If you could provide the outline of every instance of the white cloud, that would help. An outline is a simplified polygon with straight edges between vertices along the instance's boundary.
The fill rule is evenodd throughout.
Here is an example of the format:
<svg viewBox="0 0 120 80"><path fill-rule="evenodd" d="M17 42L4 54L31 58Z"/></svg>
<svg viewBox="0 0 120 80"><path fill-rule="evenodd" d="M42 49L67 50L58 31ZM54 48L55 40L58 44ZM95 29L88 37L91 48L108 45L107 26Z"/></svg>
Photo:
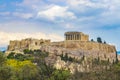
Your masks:
<svg viewBox="0 0 120 80"><path fill-rule="evenodd" d="M43 8L48 4L44 3L44 0L24 0L20 3L15 4L18 6L24 7L22 8L33 9L31 10L35 11L39 9Z"/></svg>
<svg viewBox="0 0 120 80"><path fill-rule="evenodd" d="M86 7L99 8L105 8L109 6L110 5L108 5L110 0L104 0L98 1L84 0L67 0L68 5L74 6L75 7L82 6Z"/></svg>
<svg viewBox="0 0 120 80"><path fill-rule="evenodd" d="M100 22L101 25L109 25L110 26L111 25L115 25L119 24L120 18L120 14L119 16L120 10L119 6L120 7L119 3L120 5L120 0L115 0L111 1L107 0L106 1L105 5L107 2L109 5L109 6L105 11L101 11L103 12L99 15L98 16L94 16L99 20L96 21ZM101 26L101 27L102 27L103 26Z"/></svg>
<svg viewBox="0 0 120 80"><path fill-rule="evenodd" d="M23 20L24 21L16 20L12 20L10 21L5 21L2 23L1 21L0 26L0 31L13 32L34 32L38 30L38 29L35 28L38 27L39 29L38 25L32 22L28 22ZM41 26L40 24L39 26ZM29 30L29 28L30 28L30 29Z"/></svg>
<svg viewBox="0 0 120 80"><path fill-rule="evenodd" d="M33 4L38 3L43 0L30 0L32 1L27 0L23 0L22 4L27 5L31 6L29 5Z"/></svg>
<svg viewBox="0 0 120 80"><path fill-rule="evenodd" d="M53 41L62 41L63 39L64 38L58 35L53 33L54 34L47 34L39 32L40 33L16 33L8 32L10 33L6 32L0 32L0 46L3 46L8 45L10 40L19 40L27 38L31 38L40 39L51 39Z"/></svg>
<svg viewBox="0 0 120 80"><path fill-rule="evenodd" d="M48 0L49 2L56 3L64 2L65 4L66 0Z"/></svg>
<svg viewBox="0 0 120 80"><path fill-rule="evenodd" d="M66 25L65 23L65 28L70 29L74 28L74 26L72 24L68 23Z"/></svg>
<svg viewBox="0 0 120 80"><path fill-rule="evenodd" d="M76 17L73 12L68 11L68 7L64 7L56 5L53 6L45 10L41 11L38 12L38 17L41 17L46 18L52 20L56 20L57 18L64 19L75 19Z"/></svg>
<svg viewBox="0 0 120 80"><path fill-rule="evenodd" d="M40 2L41 1L43 0L30 0L32 1L28 0L23 0L23 2L16 5L22 6L31 7L32 7L36 4Z"/></svg>
<svg viewBox="0 0 120 80"><path fill-rule="evenodd" d="M24 13L14 12L13 15L20 18L28 19L33 17L33 14L31 13Z"/></svg>

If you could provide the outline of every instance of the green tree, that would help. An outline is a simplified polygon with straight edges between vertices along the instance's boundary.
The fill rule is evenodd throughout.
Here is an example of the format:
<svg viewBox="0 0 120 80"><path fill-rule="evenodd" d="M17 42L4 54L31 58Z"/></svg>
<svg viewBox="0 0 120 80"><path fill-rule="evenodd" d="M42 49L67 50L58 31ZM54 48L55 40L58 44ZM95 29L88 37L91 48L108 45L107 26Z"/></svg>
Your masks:
<svg viewBox="0 0 120 80"><path fill-rule="evenodd" d="M14 59L14 57L15 53L13 52L12 52L6 57L9 59Z"/></svg>
<svg viewBox="0 0 120 80"><path fill-rule="evenodd" d="M1 66L5 63L6 59L3 54L4 53L0 52L0 66Z"/></svg>
<svg viewBox="0 0 120 80"><path fill-rule="evenodd" d="M92 40L91 38L91 42L94 42L93 38Z"/></svg>
<svg viewBox="0 0 120 80"><path fill-rule="evenodd" d="M52 74L52 75L50 80L65 80L69 79L70 75L71 75L70 72L71 71L65 70L55 70Z"/></svg>
<svg viewBox="0 0 120 80"><path fill-rule="evenodd" d="M32 50L26 49L22 51L25 53L23 54L33 54L34 52Z"/></svg>
<svg viewBox="0 0 120 80"><path fill-rule="evenodd" d="M39 71L36 65L32 63L32 62L28 60L24 61L19 61L14 59L10 59L6 61L6 66L8 66L12 68L12 71L15 71L13 73L15 74L12 75L12 79L15 80L39 80L40 79L39 76Z"/></svg>
<svg viewBox="0 0 120 80"><path fill-rule="evenodd" d="M104 44L106 44L106 41L104 41Z"/></svg>
<svg viewBox="0 0 120 80"><path fill-rule="evenodd" d="M11 72L13 72L11 67L7 66L2 66L4 67L0 67L0 80L11 80L11 79L13 75L13 73Z"/></svg>
<svg viewBox="0 0 120 80"><path fill-rule="evenodd" d="M98 37L97 40L98 43L102 43L102 41L101 37Z"/></svg>
<svg viewBox="0 0 120 80"><path fill-rule="evenodd" d="M69 59L67 52L64 56L63 54L59 57L61 57L61 60L68 61Z"/></svg>
<svg viewBox="0 0 120 80"><path fill-rule="evenodd" d="M71 57L69 57L68 60L72 62L73 62L73 58Z"/></svg>
<svg viewBox="0 0 120 80"><path fill-rule="evenodd" d="M26 59L26 58L27 57L22 54L16 54L14 58L14 59L18 60L23 61Z"/></svg>
<svg viewBox="0 0 120 80"><path fill-rule="evenodd" d="M99 56L98 58L94 58L92 61L92 64L95 65L99 65L100 63L100 61Z"/></svg>
<svg viewBox="0 0 120 80"><path fill-rule="evenodd" d="M22 67L21 68L19 79L22 80L39 80L40 79L39 76L39 72L36 66L30 64L28 65L29 64L25 65Z"/></svg>
<svg viewBox="0 0 120 80"><path fill-rule="evenodd" d="M81 59L82 59L83 62L85 58L84 54Z"/></svg>
<svg viewBox="0 0 120 80"><path fill-rule="evenodd" d="M64 57L63 53L60 55L62 61L64 58Z"/></svg>
<svg viewBox="0 0 120 80"><path fill-rule="evenodd" d="M12 72L11 68L5 65L6 60L6 56L5 58L2 52L0 52L0 80L10 80L10 79L12 75L11 70Z"/></svg>

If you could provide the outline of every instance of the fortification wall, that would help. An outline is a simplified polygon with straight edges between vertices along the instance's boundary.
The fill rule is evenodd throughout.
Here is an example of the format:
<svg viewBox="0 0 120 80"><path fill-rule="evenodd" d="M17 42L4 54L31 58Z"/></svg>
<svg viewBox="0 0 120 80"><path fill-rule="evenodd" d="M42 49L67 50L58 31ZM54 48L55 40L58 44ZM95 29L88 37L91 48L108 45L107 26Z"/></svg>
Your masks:
<svg viewBox="0 0 120 80"><path fill-rule="evenodd" d="M116 51L116 50L115 46L107 44L100 43L87 41L65 41L65 47L71 49L75 49L88 50L95 51L93 50L97 51L101 51L107 53L115 53Z"/></svg>
<svg viewBox="0 0 120 80"><path fill-rule="evenodd" d="M30 39L23 39L25 40L17 41L10 41L10 43L8 47L8 51L20 50L27 49L34 49L32 50L36 49L40 49L41 45L43 44L47 44L47 46L51 46L65 48L71 50L77 50L92 51L100 51L106 53L106 54L111 53L116 53L116 49L115 46L101 43L86 41L67 41L63 42L65 41L59 42L50 42L50 40L44 40Z"/></svg>
<svg viewBox="0 0 120 80"><path fill-rule="evenodd" d="M18 50L23 51L24 49L28 49L32 50L36 49L40 49L40 45L46 44L50 44L50 40L45 40L41 39L41 40L36 39L32 39L28 38L29 39L24 39L20 41L16 40L14 41L10 41L10 44L8 46L8 50L6 51L13 51Z"/></svg>

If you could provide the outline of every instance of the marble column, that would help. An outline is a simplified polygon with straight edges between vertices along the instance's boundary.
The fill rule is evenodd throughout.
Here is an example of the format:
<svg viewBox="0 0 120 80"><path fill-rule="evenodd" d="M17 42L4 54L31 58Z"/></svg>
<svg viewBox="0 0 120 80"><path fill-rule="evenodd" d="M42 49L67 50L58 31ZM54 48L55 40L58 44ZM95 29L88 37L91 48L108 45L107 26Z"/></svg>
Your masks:
<svg viewBox="0 0 120 80"><path fill-rule="evenodd" d="M72 40L72 35L70 35L70 40Z"/></svg>
<svg viewBox="0 0 120 80"><path fill-rule="evenodd" d="M73 36L73 40L75 40L75 33Z"/></svg>
<svg viewBox="0 0 120 80"><path fill-rule="evenodd" d="M73 35L72 40L74 40L74 34L73 33L72 37Z"/></svg>
<svg viewBox="0 0 120 80"><path fill-rule="evenodd" d="M81 40L81 36L79 34L79 40Z"/></svg>
<svg viewBox="0 0 120 80"><path fill-rule="evenodd" d="M69 40L69 35L67 35L67 40Z"/></svg>
<svg viewBox="0 0 120 80"><path fill-rule="evenodd" d="M72 40L74 40L74 35L72 33Z"/></svg>
<svg viewBox="0 0 120 80"><path fill-rule="evenodd" d="M66 35L66 40L68 40L68 35Z"/></svg>
<svg viewBox="0 0 120 80"><path fill-rule="evenodd" d="M77 40L79 40L79 35L77 35Z"/></svg>
<svg viewBox="0 0 120 80"><path fill-rule="evenodd" d="M70 35L68 35L68 40L70 40Z"/></svg>
<svg viewBox="0 0 120 80"><path fill-rule="evenodd" d="M68 41L69 39L69 34L68 36Z"/></svg>
<svg viewBox="0 0 120 80"><path fill-rule="evenodd" d="M75 40L77 40L77 35L76 33Z"/></svg>
<svg viewBox="0 0 120 80"><path fill-rule="evenodd" d="M76 33L75 35L75 41L76 39Z"/></svg>
<svg viewBox="0 0 120 80"><path fill-rule="evenodd" d="M75 40L75 35L73 35L73 40Z"/></svg>
<svg viewBox="0 0 120 80"><path fill-rule="evenodd" d="M76 40L76 33L74 36L74 40Z"/></svg>
<svg viewBox="0 0 120 80"><path fill-rule="evenodd" d="M71 41L72 39L72 34L71 36Z"/></svg>

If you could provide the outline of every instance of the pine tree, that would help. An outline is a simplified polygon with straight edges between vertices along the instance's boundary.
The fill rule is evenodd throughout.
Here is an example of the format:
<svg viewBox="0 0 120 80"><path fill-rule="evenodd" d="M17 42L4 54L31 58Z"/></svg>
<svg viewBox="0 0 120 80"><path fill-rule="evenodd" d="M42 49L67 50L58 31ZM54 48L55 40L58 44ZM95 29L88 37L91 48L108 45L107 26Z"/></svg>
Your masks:
<svg viewBox="0 0 120 80"><path fill-rule="evenodd" d="M102 41L101 37L98 37L97 40L98 43L102 43Z"/></svg>

